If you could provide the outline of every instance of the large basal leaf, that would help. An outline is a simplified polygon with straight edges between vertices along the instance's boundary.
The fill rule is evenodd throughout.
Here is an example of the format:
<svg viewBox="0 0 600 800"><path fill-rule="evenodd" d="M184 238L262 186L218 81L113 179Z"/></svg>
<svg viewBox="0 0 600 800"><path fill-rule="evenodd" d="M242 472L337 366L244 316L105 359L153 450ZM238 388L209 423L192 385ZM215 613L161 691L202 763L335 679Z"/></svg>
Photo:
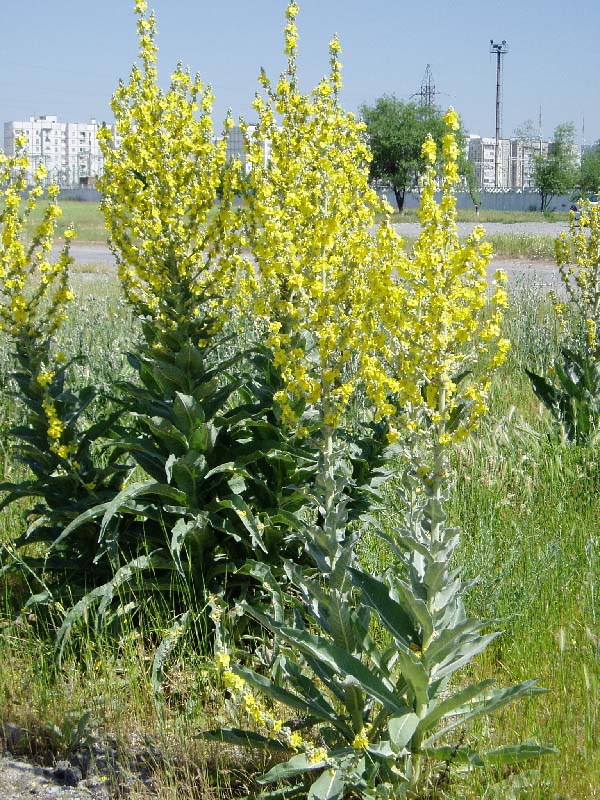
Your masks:
<svg viewBox="0 0 600 800"><path fill-rule="evenodd" d="M511 765L548 755L554 755L559 752L555 747L527 742L526 743L513 745L506 745L482 754L482 758L486 764L497 766Z"/></svg>
<svg viewBox="0 0 600 800"><path fill-rule="evenodd" d="M170 550L176 569L183 578L184 571L181 559L181 551L189 534L197 528L197 521L179 518L172 529L171 534Z"/></svg>
<svg viewBox="0 0 600 800"><path fill-rule="evenodd" d="M186 500L186 494L167 484L151 481L147 481L133 484L118 493L111 502L107 504L102 520L100 533L100 537L103 536L113 517L121 510L126 508L127 502L133 499L144 496L159 497L169 500L179 505L184 505ZM70 524L74 525L77 520Z"/></svg>
<svg viewBox="0 0 600 800"><path fill-rule="evenodd" d="M112 601L117 591L140 572L153 566L152 553L140 557L120 568L109 582L94 589L86 595L68 611L57 634L56 642L57 656L60 664L65 646L73 625L78 621L84 618L89 610L98 602L104 611Z"/></svg>

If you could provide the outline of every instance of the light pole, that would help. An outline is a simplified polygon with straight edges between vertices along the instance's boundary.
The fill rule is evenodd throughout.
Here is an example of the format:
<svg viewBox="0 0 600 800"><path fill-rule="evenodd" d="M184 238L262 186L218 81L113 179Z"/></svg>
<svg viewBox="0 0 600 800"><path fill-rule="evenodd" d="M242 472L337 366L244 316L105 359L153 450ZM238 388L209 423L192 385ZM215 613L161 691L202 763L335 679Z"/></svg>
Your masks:
<svg viewBox="0 0 600 800"><path fill-rule="evenodd" d="M502 85L502 56L508 52L508 46L505 39L500 43L496 43L490 39L490 53L495 53L497 57L496 105L496 127L495 150L495 188L499 188L500 182L500 163L499 154L501 131L501 101L502 93L501 89Z"/></svg>

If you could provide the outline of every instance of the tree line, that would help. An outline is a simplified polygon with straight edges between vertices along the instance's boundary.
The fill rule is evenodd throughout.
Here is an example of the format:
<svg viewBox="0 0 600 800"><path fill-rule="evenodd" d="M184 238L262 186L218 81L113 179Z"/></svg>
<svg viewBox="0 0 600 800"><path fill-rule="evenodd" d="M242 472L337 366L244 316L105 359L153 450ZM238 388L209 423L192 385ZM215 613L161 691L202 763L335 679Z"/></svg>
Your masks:
<svg viewBox="0 0 600 800"><path fill-rule="evenodd" d="M392 95L383 95L371 105L365 104L360 107L360 113L365 124L373 159L371 163L371 180L387 187L393 192L399 211L403 211L405 192L417 185L423 168L423 163L420 157L422 144L430 133L440 148L443 134L443 111L436 106L403 101ZM562 123L556 127L548 153L535 156L533 168L534 185L540 196L540 210L547 210L554 196L561 194L583 195L597 192L600 184L600 141L584 153L579 164L575 139L575 126L571 123ZM461 153L458 164L465 186L477 206L480 200L473 163L468 160L466 150L467 134L461 120L457 140ZM530 120L514 132L522 142L537 141L538 137Z"/></svg>

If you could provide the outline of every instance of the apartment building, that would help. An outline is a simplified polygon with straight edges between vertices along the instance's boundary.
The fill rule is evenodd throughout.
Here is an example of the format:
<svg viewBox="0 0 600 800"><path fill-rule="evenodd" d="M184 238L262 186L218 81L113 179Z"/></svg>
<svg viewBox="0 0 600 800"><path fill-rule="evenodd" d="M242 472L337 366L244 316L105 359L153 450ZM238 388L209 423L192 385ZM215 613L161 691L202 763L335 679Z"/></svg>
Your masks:
<svg viewBox="0 0 600 800"><path fill-rule="evenodd" d="M470 136L468 144L468 158L474 165L477 183L480 189L485 190L499 189L528 190L536 189L533 181L535 156L548 154L550 143L539 139L528 140L512 139L499 139L499 173L497 186L495 169L496 139L491 137Z"/></svg>
<svg viewBox="0 0 600 800"><path fill-rule="evenodd" d="M12 121L4 123L4 150L7 155L15 155L15 140L20 136L24 136L27 142L26 151L29 162L29 179L39 164L43 164L47 171L47 183L56 183L64 187L87 185L93 185L98 177L103 173L104 161L98 140L98 132L101 126L94 118L87 122L59 122L55 115L30 117L28 121ZM118 145L118 138L113 125L111 130Z"/></svg>
<svg viewBox="0 0 600 800"><path fill-rule="evenodd" d="M241 163L246 174L250 172L251 166L247 161L244 139L244 134L240 126L235 125L227 132L227 145L226 152L227 160L238 159ZM266 141L262 143L262 153L265 165L267 164L270 156L270 142ZM257 126L249 125L247 129L247 134L250 138Z"/></svg>

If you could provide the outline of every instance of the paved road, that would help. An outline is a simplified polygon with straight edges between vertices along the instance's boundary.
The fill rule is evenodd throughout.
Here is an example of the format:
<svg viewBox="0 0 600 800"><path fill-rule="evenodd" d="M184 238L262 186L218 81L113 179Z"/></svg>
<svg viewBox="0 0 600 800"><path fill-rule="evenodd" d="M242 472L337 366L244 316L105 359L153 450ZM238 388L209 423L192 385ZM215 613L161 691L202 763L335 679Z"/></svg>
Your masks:
<svg viewBox="0 0 600 800"><path fill-rule="evenodd" d="M520 222L518 223L482 223L487 233L544 235L554 238L564 231L568 231L568 222ZM95 243L79 242L75 240L71 246L71 252L77 262L98 264L115 265L114 257L106 245L102 243ZM404 222L393 225L401 235L413 237L418 235L421 225L417 222ZM463 236L467 235L477 223L458 223L459 234ZM60 248L56 247L53 252L58 253Z"/></svg>
<svg viewBox="0 0 600 800"><path fill-rule="evenodd" d="M554 262L515 259L511 260L495 258L490 267L490 275L498 268L504 269L508 272L511 285L524 280L543 287L550 287L558 285L558 271ZM106 266L109 273L115 265L114 256L106 245L98 243L80 243L74 242L71 247L71 253L78 265L92 264ZM566 223L516 223L512 225L501 223L488 223L484 226L489 233L497 232L534 233L555 236L566 229ZM396 226L401 234L415 236L419 229L418 223L401 223ZM474 226L469 223L459 223L460 233L464 235ZM60 248L55 248L56 254Z"/></svg>

